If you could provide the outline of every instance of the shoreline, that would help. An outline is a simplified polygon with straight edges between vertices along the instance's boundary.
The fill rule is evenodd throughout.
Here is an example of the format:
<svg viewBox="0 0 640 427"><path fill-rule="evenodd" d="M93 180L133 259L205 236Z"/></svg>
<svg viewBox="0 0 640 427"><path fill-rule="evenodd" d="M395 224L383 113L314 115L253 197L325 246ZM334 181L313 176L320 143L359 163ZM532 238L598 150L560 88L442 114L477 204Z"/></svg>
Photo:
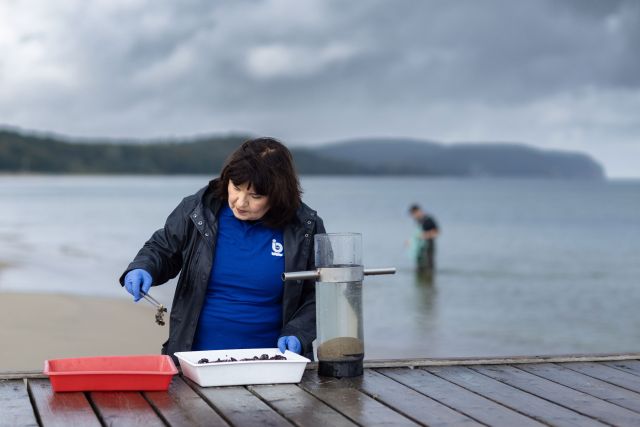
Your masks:
<svg viewBox="0 0 640 427"><path fill-rule="evenodd" d="M160 354L161 346L168 336L168 317L165 313L167 325L161 327L154 322L155 309L146 304L136 304L129 300L120 298L92 297L63 294L0 292L0 372L42 370L46 359L94 356L147 354Z"/></svg>

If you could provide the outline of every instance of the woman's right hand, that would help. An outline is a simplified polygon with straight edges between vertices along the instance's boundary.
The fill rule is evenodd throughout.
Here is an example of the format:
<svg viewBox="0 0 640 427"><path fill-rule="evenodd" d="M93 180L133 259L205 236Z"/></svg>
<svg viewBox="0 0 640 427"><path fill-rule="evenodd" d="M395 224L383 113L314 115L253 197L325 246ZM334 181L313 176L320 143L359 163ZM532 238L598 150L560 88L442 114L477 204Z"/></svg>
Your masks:
<svg viewBox="0 0 640 427"><path fill-rule="evenodd" d="M150 274L146 270L142 269L135 269L128 272L125 277L124 282L125 287L128 292L134 297L135 302L139 301L142 297L141 292L145 294L149 291L152 283L152 278Z"/></svg>

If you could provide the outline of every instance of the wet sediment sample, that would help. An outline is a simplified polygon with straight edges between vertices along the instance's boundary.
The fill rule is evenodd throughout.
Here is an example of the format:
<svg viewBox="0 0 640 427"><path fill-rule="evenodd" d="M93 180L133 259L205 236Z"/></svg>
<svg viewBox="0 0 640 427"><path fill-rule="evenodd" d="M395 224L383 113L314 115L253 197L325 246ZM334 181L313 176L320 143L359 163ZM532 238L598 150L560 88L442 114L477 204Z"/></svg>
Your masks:
<svg viewBox="0 0 640 427"><path fill-rule="evenodd" d="M197 364L217 363L228 362L247 361L251 361L282 360L287 360L286 356L279 355L275 355L270 357L266 354L262 354L260 357L256 356L249 358L237 359L233 357L226 359L208 360L210 359L204 358L198 360Z"/></svg>
<svg viewBox="0 0 640 427"><path fill-rule="evenodd" d="M358 359L362 359L364 355L364 344L362 340L352 337L337 337L322 343L317 350L317 355L319 360L337 360Z"/></svg>

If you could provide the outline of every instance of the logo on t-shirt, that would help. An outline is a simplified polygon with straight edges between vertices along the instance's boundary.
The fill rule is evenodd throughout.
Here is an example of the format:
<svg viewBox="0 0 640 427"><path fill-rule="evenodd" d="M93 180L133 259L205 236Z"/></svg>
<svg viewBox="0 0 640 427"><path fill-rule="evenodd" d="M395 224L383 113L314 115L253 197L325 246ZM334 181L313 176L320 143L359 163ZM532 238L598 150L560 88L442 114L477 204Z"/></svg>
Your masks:
<svg viewBox="0 0 640 427"><path fill-rule="evenodd" d="M280 257L283 256L283 246L282 244L277 242L275 238L272 241L272 246L271 244L272 250L271 255Z"/></svg>

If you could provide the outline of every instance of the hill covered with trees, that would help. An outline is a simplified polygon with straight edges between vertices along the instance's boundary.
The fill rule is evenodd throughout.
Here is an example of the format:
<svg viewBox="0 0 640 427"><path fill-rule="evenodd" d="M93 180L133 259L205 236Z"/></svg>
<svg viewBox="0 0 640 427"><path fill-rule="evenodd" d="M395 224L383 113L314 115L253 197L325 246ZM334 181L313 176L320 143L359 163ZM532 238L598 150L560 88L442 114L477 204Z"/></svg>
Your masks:
<svg viewBox="0 0 640 427"><path fill-rule="evenodd" d="M110 174L213 174L220 170L226 157L244 141L249 137L245 135L218 136L184 139L154 141L122 142L94 140L79 142L71 142L60 137L28 135L6 130L0 132L0 172L35 173ZM303 173L316 174L344 173L348 174L365 172L362 167L336 159L326 159L308 149L292 149L298 169Z"/></svg>
<svg viewBox="0 0 640 427"><path fill-rule="evenodd" d="M582 153L551 150L542 150L521 144L486 143L442 144L418 140L377 138L345 141L307 148L291 147L298 171L302 174L424 175L475 177L538 177L572 179L604 179L604 169L594 159ZM249 136L245 135L209 136L187 139L136 141L91 140L74 141L60 136L44 136L0 129L0 173L140 174L213 174L219 171L226 157Z"/></svg>

